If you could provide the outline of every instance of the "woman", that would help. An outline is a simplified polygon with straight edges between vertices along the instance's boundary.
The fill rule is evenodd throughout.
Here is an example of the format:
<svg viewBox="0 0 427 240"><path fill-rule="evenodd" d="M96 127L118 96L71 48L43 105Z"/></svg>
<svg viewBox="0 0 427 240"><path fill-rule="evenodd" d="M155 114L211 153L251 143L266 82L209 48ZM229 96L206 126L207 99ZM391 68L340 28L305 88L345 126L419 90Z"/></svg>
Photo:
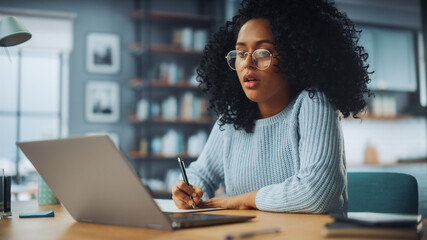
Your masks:
<svg viewBox="0 0 427 240"><path fill-rule="evenodd" d="M359 33L347 17L336 9L333 4L322 0L244 0L239 14L218 31L206 46L198 71L199 79L210 100L210 106L219 116L201 155L187 170L190 186L179 180L172 190L174 203L180 208L191 208L193 201L200 207L220 207L232 209L255 209L278 212L313 213L344 213L347 207L346 168L343 139L340 127L340 113L345 117L352 115L356 117L366 106L364 95L372 95L366 86L369 81L366 62L367 56L363 48L357 45ZM214 197L215 192L221 185L225 188L226 197Z"/></svg>

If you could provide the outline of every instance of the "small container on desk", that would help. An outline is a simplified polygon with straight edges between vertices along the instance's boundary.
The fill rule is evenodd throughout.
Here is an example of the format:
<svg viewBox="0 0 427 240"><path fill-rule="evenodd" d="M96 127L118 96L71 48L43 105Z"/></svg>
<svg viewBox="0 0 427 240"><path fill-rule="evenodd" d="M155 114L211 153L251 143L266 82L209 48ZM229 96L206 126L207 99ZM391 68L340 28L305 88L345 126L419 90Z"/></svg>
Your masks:
<svg viewBox="0 0 427 240"><path fill-rule="evenodd" d="M38 183L38 201L39 205L46 205L55 204L59 204L59 201L50 189L42 178L43 177L39 176Z"/></svg>

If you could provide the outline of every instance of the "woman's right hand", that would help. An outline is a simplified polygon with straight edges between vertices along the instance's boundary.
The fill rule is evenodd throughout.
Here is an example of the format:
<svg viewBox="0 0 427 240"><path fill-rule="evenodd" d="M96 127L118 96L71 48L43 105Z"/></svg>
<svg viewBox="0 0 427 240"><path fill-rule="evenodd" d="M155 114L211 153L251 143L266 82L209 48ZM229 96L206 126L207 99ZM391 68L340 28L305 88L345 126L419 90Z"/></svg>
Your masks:
<svg viewBox="0 0 427 240"><path fill-rule="evenodd" d="M203 192L201 188L197 186L192 185L188 186L183 180L178 180L174 186L172 188L172 198L176 206L181 209L191 209L192 207L193 202L190 196L192 196L196 205L200 202L203 195Z"/></svg>

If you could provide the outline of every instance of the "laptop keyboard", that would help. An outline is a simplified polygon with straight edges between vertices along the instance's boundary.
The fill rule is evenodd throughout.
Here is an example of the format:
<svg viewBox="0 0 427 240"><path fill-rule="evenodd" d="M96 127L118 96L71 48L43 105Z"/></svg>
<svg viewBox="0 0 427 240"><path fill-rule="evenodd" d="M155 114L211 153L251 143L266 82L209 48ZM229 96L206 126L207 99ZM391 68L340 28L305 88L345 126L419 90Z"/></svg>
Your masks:
<svg viewBox="0 0 427 240"><path fill-rule="evenodd" d="M174 221L180 222L191 221L200 221L209 220L220 219L224 219L224 216L222 215L206 214L202 214L182 213L166 213L166 215Z"/></svg>
<svg viewBox="0 0 427 240"><path fill-rule="evenodd" d="M165 213L171 219L173 228L193 227L209 225L229 223L236 222L240 222L247 221L255 216L245 216L223 215L210 214L190 213Z"/></svg>

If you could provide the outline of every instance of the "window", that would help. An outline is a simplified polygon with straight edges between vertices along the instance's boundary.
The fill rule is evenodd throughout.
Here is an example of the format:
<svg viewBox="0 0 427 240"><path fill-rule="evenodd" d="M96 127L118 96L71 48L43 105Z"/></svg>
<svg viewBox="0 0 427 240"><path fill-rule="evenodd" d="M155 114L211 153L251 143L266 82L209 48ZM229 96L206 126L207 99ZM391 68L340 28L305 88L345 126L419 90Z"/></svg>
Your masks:
<svg viewBox="0 0 427 240"><path fill-rule="evenodd" d="M12 191L19 200L18 192L24 191L35 192L27 187L30 186L36 186L36 184L30 184L37 181L37 175L32 165L25 156L16 146L15 142L57 138L61 136L61 130L67 122L62 120L62 99L61 94L63 86L62 70L67 62L64 62L64 54L55 50L45 50L23 49L10 52L12 61L10 62L7 56L4 52L0 54L0 70L1 74L0 83L0 166L5 169L6 174L14 177L14 182L21 186ZM23 198L29 198L24 194Z"/></svg>
<svg viewBox="0 0 427 240"><path fill-rule="evenodd" d="M23 200L36 196L38 175L32 165L21 151L16 146L16 141L26 141L66 137L68 133L68 91L69 69L69 57L73 49L73 34L75 14L71 13L51 11L8 8L0 8L0 19L6 16L15 16L28 28L33 36L30 40L17 46L7 48L11 56L11 62L4 50L0 47L0 168L4 168L7 175L13 176L12 189L12 199Z"/></svg>

